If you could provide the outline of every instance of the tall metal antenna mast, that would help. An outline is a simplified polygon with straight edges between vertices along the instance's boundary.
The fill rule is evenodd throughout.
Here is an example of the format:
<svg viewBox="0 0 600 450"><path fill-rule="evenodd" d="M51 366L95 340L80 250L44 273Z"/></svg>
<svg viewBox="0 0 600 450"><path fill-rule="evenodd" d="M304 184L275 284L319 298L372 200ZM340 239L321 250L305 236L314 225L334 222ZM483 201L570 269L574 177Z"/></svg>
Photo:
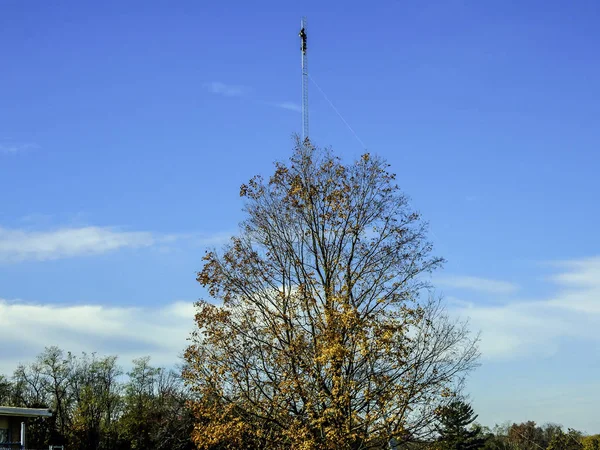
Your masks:
<svg viewBox="0 0 600 450"><path fill-rule="evenodd" d="M302 65L302 126L303 134L302 136L304 142L309 139L309 122L308 99L308 86L309 80L308 76L307 53L306 17L302 17L301 22L301 29L299 34L301 41Z"/></svg>

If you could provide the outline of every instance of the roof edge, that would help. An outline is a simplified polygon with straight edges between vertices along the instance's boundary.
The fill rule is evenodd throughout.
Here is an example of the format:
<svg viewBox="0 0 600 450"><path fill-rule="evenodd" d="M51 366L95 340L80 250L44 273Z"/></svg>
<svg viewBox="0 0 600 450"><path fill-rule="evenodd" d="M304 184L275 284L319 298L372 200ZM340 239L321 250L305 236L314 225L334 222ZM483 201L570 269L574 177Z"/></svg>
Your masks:
<svg viewBox="0 0 600 450"><path fill-rule="evenodd" d="M31 417L51 417L52 415L48 408L26 408L16 407L0 406L0 416L8 416Z"/></svg>

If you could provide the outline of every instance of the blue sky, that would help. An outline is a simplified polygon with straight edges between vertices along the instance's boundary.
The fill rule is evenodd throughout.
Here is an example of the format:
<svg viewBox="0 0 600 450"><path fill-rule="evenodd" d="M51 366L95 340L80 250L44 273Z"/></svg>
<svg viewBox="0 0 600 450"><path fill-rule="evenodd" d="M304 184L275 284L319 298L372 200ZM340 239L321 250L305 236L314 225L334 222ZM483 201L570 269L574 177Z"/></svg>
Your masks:
<svg viewBox="0 0 600 450"><path fill-rule="evenodd" d="M123 362L150 353L158 364L172 364L191 326L192 302L204 294L194 279L205 247L222 244L243 217L238 186L256 173L269 174L273 163L290 155L293 133L300 131L300 58L297 35L300 16L308 15L310 73L372 152L387 158L412 203L429 221L436 250L449 261L435 279L451 313L470 318L473 329L482 331L482 364L467 386L483 424L525 420L552 421L591 432L600 432L596 411L600 396L600 327L600 241L597 237L600 97L599 31L600 7L595 1L482 2L448 1L315 2L133 2L1 2L0 19L0 338L20 346L0 349L0 369L9 373L19 360L28 360L46 345L57 344L66 349L119 353ZM310 94L311 134L314 143L332 147L349 161L364 150L312 84Z"/></svg>

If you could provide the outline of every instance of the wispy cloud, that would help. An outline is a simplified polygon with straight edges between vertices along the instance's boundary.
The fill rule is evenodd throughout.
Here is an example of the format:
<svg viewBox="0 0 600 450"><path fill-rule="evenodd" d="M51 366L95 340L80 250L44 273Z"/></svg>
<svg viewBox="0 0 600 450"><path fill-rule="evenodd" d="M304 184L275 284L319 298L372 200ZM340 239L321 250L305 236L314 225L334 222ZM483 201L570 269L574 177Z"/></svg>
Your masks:
<svg viewBox="0 0 600 450"><path fill-rule="evenodd" d="M470 290L487 293L496 294L509 294L514 292L519 289L517 285L509 282L470 276L448 276L446 277L436 278L435 283L438 286Z"/></svg>
<svg viewBox="0 0 600 450"><path fill-rule="evenodd" d="M14 154L19 153L30 150L39 148L38 144L30 143L6 142L0 142L0 154Z"/></svg>
<svg viewBox="0 0 600 450"><path fill-rule="evenodd" d="M101 354L118 354L121 363L127 364L134 358L147 355L151 356L155 364L171 366L178 362L178 357L185 348L186 340L193 328L194 307L192 302L175 302L163 307L110 307L98 305L56 305L5 300L0 298L0 340L3 344L0 349L0 374L10 374L16 367L19 362L30 362L45 346L54 345L73 352L97 352Z"/></svg>
<svg viewBox="0 0 600 450"><path fill-rule="evenodd" d="M272 105L277 107L280 108L288 110L297 112L301 112L301 106L296 103L292 102L281 102L279 103L273 103Z"/></svg>
<svg viewBox="0 0 600 450"><path fill-rule="evenodd" d="M521 299L508 297L503 304L494 305L466 302L455 302L452 311L462 317L469 317L474 328L482 332L481 350L484 358L512 358L535 354L547 355L556 353L564 339L580 339L588 342L600 344L600 335L597 330L600 329L600 257L563 262L561 266L562 270L549 278L556 288L554 293L542 299Z"/></svg>
<svg viewBox="0 0 600 450"><path fill-rule="evenodd" d="M567 269L567 271L553 275L548 278L557 284L564 286L597 286L600 282L600 257L588 258L572 261L564 261L552 262L551 265L558 268Z"/></svg>
<svg viewBox="0 0 600 450"><path fill-rule="evenodd" d="M220 95L228 97L232 97L241 96L248 92L248 88L238 85L231 85L220 82L209 82L203 84L203 87L209 92L213 94Z"/></svg>
<svg viewBox="0 0 600 450"><path fill-rule="evenodd" d="M0 227L0 263L6 263L28 261L42 261L101 254L128 248L136 249L154 246L160 246L163 250L179 242L184 241L189 244L200 246L217 246L227 242L230 233L182 233L160 234L143 231L125 231L112 227L85 226L83 227L65 227L42 231L34 231L23 229L10 229Z"/></svg>
<svg viewBox="0 0 600 450"><path fill-rule="evenodd" d="M216 247L221 246L229 242L234 233L230 232L220 232L211 234L203 233L197 233L186 235L191 241L197 245L202 246L214 246Z"/></svg>
<svg viewBox="0 0 600 450"><path fill-rule="evenodd" d="M0 228L0 261L7 262L30 260L42 261L84 255L99 254L127 247L133 248L146 247L155 243L155 239L151 233L143 232L128 232L106 227L94 227L90 226L79 228L64 228L48 231L35 231L15 230Z"/></svg>

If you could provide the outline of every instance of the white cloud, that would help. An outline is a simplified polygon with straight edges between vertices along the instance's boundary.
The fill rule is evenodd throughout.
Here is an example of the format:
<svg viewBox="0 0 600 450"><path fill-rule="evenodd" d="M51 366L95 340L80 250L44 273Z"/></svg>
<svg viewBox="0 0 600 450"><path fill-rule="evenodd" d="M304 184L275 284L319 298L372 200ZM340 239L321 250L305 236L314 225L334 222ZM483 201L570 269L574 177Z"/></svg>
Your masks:
<svg viewBox="0 0 600 450"><path fill-rule="evenodd" d="M193 321L195 310L192 302L176 302L163 307L111 307L96 305L61 305L35 304L0 299L0 374L11 374L19 362L30 362L42 351L45 346L56 345L63 349L77 353L82 352L95 352L106 355L118 355L121 363L127 365L133 358L150 355L155 365L172 366L179 362L178 357L186 347L186 340L194 326Z"/></svg>
<svg viewBox="0 0 600 450"><path fill-rule="evenodd" d="M446 276L448 277L436 278L435 281L435 285L459 289L464 289L495 294L508 294L518 290L518 286L510 282L494 280L469 276Z"/></svg>
<svg viewBox="0 0 600 450"><path fill-rule="evenodd" d="M560 273L550 277L550 279L558 284L568 286L586 286L590 287L597 286L600 281L599 277L600 271L600 257L594 258L586 258L581 260L556 262L552 264L554 267L570 269L568 272Z"/></svg>
<svg viewBox="0 0 600 450"><path fill-rule="evenodd" d="M221 95L229 97L242 96L249 90L245 87L237 85L230 85L220 82L210 82L208 83L204 83L203 87L210 92L217 95Z"/></svg>
<svg viewBox="0 0 600 450"><path fill-rule="evenodd" d="M155 246L162 251L170 250L179 242L184 241L188 244L204 247L221 245L228 241L232 233L220 232L211 234L207 233L189 233L159 234L142 231L124 231L111 227L84 226L82 227L66 227L42 231L34 231L26 229L10 229L0 227L0 263L12 263L26 261L43 261L82 256L101 254L127 248L136 249Z"/></svg>
<svg viewBox="0 0 600 450"><path fill-rule="evenodd" d="M484 358L497 359L507 359L535 354L550 355L560 350L561 343L566 339L573 339L600 344L600 298L600 257L560 263L563 270L549 278L557 287L555 292L542 299L525 299L507 298L505 302L499 305L494 305L464 302L454 302L454 306L449 306L452 312L463 317L469 317L473 329L481 330L482 338L480 347Z"/></svg>
<svg viewBox="0 0 600 450"><path fill-rule="evenodd" d="M297 112L301 112L301 106L296 103L292 102L281 102L279 103L273 103L273 106L284 109Z"/></svg>
<svg viewBox="0 0 600 450"><path fill-rule="evenodd" d="M0 262L15 262L27 260L33 260L42 261L84 255L99 254L128 247L133 248L146 247L155 243L155 239L151 233L145 232L127 232L105 227L97 227L89 226L78 228L62 228L50 231L30 231L15 229L0 228Z"/></svg>

